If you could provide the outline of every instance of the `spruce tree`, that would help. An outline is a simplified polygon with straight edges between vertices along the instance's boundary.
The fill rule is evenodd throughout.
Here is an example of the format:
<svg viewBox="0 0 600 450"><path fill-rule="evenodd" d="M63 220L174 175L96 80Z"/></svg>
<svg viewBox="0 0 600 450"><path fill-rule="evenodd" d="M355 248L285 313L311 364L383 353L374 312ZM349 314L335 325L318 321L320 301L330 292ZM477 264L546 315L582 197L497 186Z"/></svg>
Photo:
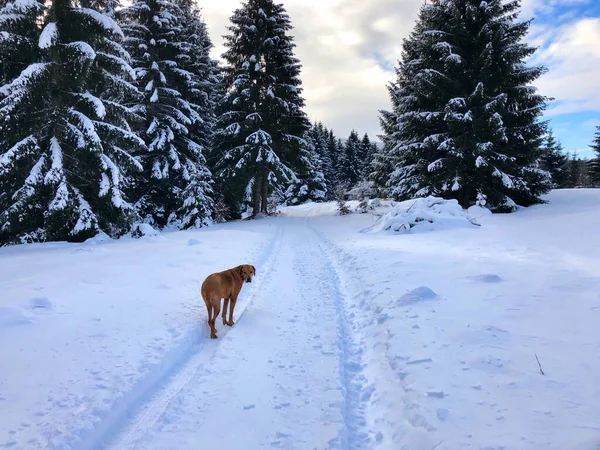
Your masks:
<svg viewBox="0 0 600 450"><path fill-rule="evenodd" d="M314 144L315 150L321 162L321 169L327 185L329 185L334 176L334 169L331 156L328 150L328 138L329 132L322 122L319 122L310 129L309 134ZM333 199L333 193L331 189L327 189L326 197L329 199Z"/></svg>
<svg viewBox="0 0 600 450"><path fill-rule="evenodd" d="M212 174L208 168L208 156L211 152L212 139L216 120L215 113L216 98L215 93L220 82L218 74L219 70L217 62L210 57L210 52L213 47L206 25L203 21L199 9L192 0L177 0L181 10L182 40L186 45L178 56L177 64L179 72L182 76L179 90L184 98L190 100L190 105L196 113L192 118L192 122L189 126L189 139L202 147L202 152L197 154L196 169L183 193L184 199L182 214L182 228L199 228L206 222L206 218L211 214L214 201Z"/></svg>
<svg viewBox="0 0 600 450"><path fill-rule="evenodd" d="M553 188L559 188L564 187L567 182L568 174L568 169L567 165L568 161L568 156L563 151L562 145L557 141L553 133L550 131L546 137L546 141L544 147L542 147L542 168L551 174L553 184Z"/></svg>
<svg viewBox="0 0 600 450"><path fill-rule="evenodd" d="M2 243L59 240L80 241L102 231L116 237L129 229L133 212L128 196L130 174L138 168L138 163L128 151L144 145L129 129L126 109L119 104L119 87L131 86L132 72L121 44L123 37L120 27L104 12L88 8L83 3L61 0L52 2L47 10L39 9L36 3L27 20L30 24L35 11L40 11L35 21L42 25L38 43L37 58L17 76L0 87L0 176L0 239Z"/></svg>
<svg viewBox="0 0 600 450"><path fill-rule="evenodd" d="M137 74L137 86L145 94L140 106L145 120L144 127L139 130L141 138L147 143L147 150L139 155L143 165L143 174L136 182L137 210L142 220L159 228L170 227L199 227L206 223L212 211L212 197L211 174L206 165L203 146L210 139L211 117L211 108L205 84L210 82L207 77L211 77L207 52L205 31L202 24L194 20L194 11L191 3L166 0L141 0L119 11L119 17L127 39L127 48L132 56Z"/></svg>
<svg viewBox="0 0 600 450"><path fill-rule="evenodd" d="M358 182L361 177L361 173L359 161L359 154L361 145L357 130L352 130L344 146L338 161L339 167L339 174L340 178L347 182L351 188Z"/></svg>
<svg viewBox="0 0 600 450"><path fill-rule="evenodd" d="M294 168L298 178L288 189L285 195L288 204L293 205L304 203L308 201L321 202L326 199L327 189L326 181L322 169L322 163L315 147L315 142L311 133L307 133L304 144L301 148L300 156Z"/></svg>
<svg viewBox="0 0 600 450"><path fill-rule="evenodd" d="M40 58L40 51L38 42L41 29L38 23L45 9L44 2L35 0L22 0L17 2L0 2L0 86L12 81L28 66Z"/></svg>
<svg viewBox="0 0 600 450"><path fill-rule="evenodd" d="M344 165L346 157L345 153L347 148L341 138L333 137L333 141L332 154L334 157L336 163L335 168L335 180L337 184L341 183L346 185L351 189L351 184L346 177L345 169Z"/></svg>
<svg viewBox="0 0 600 450"><path fill-rule="evenodd" d="M334 192L335 188L339 183L339 167L338 163L339 157L339 153L338 140L334 134L333 130L327 130L326 141L326 151L328 156L331 163L331 168L329 174L326 179L327 183L330 188L329 190L330 194L329 198L330 200L335 199L335 194Z"/></svg>
<svg viewBox="0 0 600 450"><path fill-rule="evenodd" d="M369 176L371 172L371 163L373 160L375 155L378 151L377 145L371 141L367 133L365 133L360 143L357 157L358 161L360 180L368 180Z"/></svg>
<svg viewBox="0 0 600 450"><path fill-rule="evenodd" d="M238 215L244 201L252 206L252 215L268 212L268 197L271 192L284 189L297 179L293 169L300 155L304 135L311 125L303 111L304 101L301 96L300 61L293 56L294 42L288 33L292 28L290 19L283 6L270 0L247 0L231 17L230 35L225 36L226 52L222 55L227 64L223 69L224 82L227 88L226 94L219 103L215 139L215 145L220 157L217 168L221 184L227 186L226 198L231 204L234 215Z"/></svg>
<svg viewBox="0 0 600 450"><path fill-rule="evenodd" d="M369 169L368 180L372 181L378 197L388 197L388 190L387 183L391 174L393 165L390 157L391 149L384 143L372 156L368 169Z"/></svg>
<svg viewBox="0 0 600 450"><path fill-rule="evenodd" d="M422 7L414 30L403 43L403 54L397 70L397 80L390 88L393 111L383 117L385 140L393 166L387 182L393 196L400 199L433 195L457 199L464 208L477 202L497 211L511 211L518 205L526 206L542 201L538 198L551 187L550 175L539 168L541 150L546 124L539 120L547 102L530 84L544 72L545 68L526 66L526 60L536 50L524 42L530 23L517 21L520 7L520 1L433 0Z"/></svg>
<svg viewBox="0 0 600 450"><path fill-rule="evenodd" d="M593 182L594 186L600 186L600 126L598 126L593 143L591 147L594 151L596 155L594 159L592 160L590 169L592 182Z"/></svg>

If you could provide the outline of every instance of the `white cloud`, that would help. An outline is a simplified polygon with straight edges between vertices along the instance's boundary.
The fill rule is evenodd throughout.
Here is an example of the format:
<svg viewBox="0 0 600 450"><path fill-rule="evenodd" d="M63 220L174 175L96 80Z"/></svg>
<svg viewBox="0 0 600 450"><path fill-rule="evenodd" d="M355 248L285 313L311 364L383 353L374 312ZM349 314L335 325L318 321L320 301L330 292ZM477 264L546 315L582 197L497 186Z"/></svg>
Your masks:
<svg viewBox="0 0 600 450"><path fill-rule="evenodd" d="M377 110L390 107L386 84L395 77L389 70L400 57L402 40L413 28L422 0L286 0L285 5L295 28L292 32L297 45L296 54L304 64L302 74L306 111L312 120L321 120L341 137L346 137L352 127L374 136L380 133ZM538 13L548 14L564 25L534 22L529 41L542 48L533 61L546 65L551 71L536 82L542 93L556 98L557 102L552 107L548 114L562 114L579 111L600 110L600 90L596 88L600 65L600 19L583 19L574 21L565 5L589 3L590 0L523 0L523 18ZM216 56L223 52L222 39L232 13L242 3L238 0L199 0L214 43ZM562 15L558 16L556 8L560 8Z"/></svg>
<svg viewBox="0 0 600 450"><path fill-rule="evenodd" d="M547 112L548 116L588 111L600 111L600 91L598 87L598 77L600 73L600 48L598 44L600 40L600 18L585 18L567 24L552 30L544 30L535 37L534 42L539 43L542 47L535 58L535 62L544 64L550 71L540 78L536 84L544 95L554 97L556 101Z"/></svg>
<svg viewBox="0 0 600 450"><path fill-rule="evenodd" d="M422 0L372 0L368 2L353 0L289 0L284 3L295 29L290 33L295 37L296 53L303 65L302 76L306 109L311 120L320 120L335 130L337 135L345 138L353 127L362 133L367 132L373 137L380 133L378 110L390 107L386 84L395 77L388 69L395 64L400 55L402 39L410 33ZM223 52L222 37L225 33L229 18L241 2L236 0L222 0L200 3L215 46L214 56L219 56Z"/></svg>

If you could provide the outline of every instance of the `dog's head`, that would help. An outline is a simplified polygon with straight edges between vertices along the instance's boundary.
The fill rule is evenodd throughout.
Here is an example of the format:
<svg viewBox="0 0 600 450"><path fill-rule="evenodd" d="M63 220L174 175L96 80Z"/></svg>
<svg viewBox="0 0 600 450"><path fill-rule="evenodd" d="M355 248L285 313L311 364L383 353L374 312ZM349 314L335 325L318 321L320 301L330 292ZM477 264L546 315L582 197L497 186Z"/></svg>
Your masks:
<svg viewBox="0 0 600 450"><path fill-rule="evenodd" d="M243 282L251 283L252 282L252 278L256 275L256 271L254 266L249 264L244 264L239 266L238 267L238 272Z"/></svg>

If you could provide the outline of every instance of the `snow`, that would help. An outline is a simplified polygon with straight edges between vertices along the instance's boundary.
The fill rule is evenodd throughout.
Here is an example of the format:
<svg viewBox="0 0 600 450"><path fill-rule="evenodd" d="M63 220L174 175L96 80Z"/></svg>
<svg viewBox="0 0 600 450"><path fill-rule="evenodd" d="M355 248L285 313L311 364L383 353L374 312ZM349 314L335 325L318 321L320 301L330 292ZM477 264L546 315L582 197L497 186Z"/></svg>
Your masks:
<svg viewBox="0 0 600 450"><path fill-rule="evenodd" d="M467 213L462 209L456 200L446 200L430 196L425 198L420 198L413 200L401 202L397 204L390 210L384 213L375 224L362 231L367 232L383 232L387 231L398 232L408 232L429 231L459 227L474 227L479 225L474 219L469 217Z"/></svg>
<svg viewBox="0 0 600 450"><path fill-rule="evenodd" d="M88 43L81 41L76 41L78 42L73 42L66 45L68 47L76 49L81 55L81 59L86 59L93 60L96 58L96 54L92 47Z"/></svg>
<svg viewBox="0 0 600 450"><path fill-rule="evenodd" d="M44 49L51 47L58 37L58 32L57 27L55 22L49 22L44 28L40 35L39 42L39 48Z"/></svg>
<svg viewBox="0 0 600 450"><path fill-rule="evenodd" d="M39 75L46 70L49 64L47 63L35 63L30 65L21 72L19 76L10 83L0 86L0 95L7 96L11 95L20 99L26 92L26 88L29 81L33 78Z"/></svg>
<svg viewBox="0 0 600 450"><path fill-rule="evenodd" d="M100 120L106 116L106 109L101 99L93 95L88 92L81 94L76 94L87 101L93 106L95 113Z"/></svg>
<svg viewBox="0 0 600 450"><path fill-rule="evenodd" d="M76 194L78 202L78 219L74 227L70 233L72 235L76 235L81 232L93 229L97 229L98 219L92 211L91 207L87 201L79 191L76 191Z"/></svg>
<svg viewBox="0 0 600 450"><path fill-rule="evenodd" d="M132 237L141 238L141 237L150 236L150 237L154 236L158 236L161 234L149 224L145 223L135 223L132 227L132 231L131 233Z"/></svg>
<svg viewBox="0 0 600 450"><path fill-rule="evenodd" d="M268 448L419 449L591 449L600 445L600 394L596 382L600 367L597 327L600 317L600 238L600 189L552 191L547 204L495 216L479 206L468 209L482 226L437 227L426 233L363 233L378 217L371 214L335 215L336 203L315 203L281 208L277 217L227 223L196 230L158 233L142 225L144 238L114 241L102 234L82 244L54 243L0 247L0 353L3 362L0 376L0 447L38 449ZM210 340L199 286L208 274L244 263L254 264L258 274L242 288L231 329L217 320L218 339ZM371 203L380 216L402 208L403 204L380 199ZM423 199L420 208L452 210L451 203Z"/></svg>
<svg viewBox="0 0 600 450"><path fill-rule="evenodd" d="M106 14L101 13L95 10L88 8L74 8L73 11L79 13L86 15L100 25L106 30L123 39L124 35L120 27L111 17Z"/></svg>

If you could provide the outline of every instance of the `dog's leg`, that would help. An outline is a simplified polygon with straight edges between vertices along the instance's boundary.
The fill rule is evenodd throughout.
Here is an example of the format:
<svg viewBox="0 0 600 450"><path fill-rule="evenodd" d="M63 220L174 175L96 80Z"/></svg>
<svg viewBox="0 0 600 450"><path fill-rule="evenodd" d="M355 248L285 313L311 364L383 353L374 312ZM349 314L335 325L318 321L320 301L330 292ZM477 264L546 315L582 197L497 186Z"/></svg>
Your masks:
<svg viewBox="0 0 600 450"><path fill-rule="evenodd" d="M209 327L211 331L211 337L212 339L213 331L213 327L212 320L211 316L212 310L211 302L205 298L204 299L207 310L207 322Z"/></svg>
<svg viewBox="0 0 600 450"><path fill-rule="evenodd" d="M224 298L223 307L222 317L222 321L223 325L227 325L228 323L226 319L227 312L229 301L230 300L227 296L227 298Z"/></svg>
<svg viewBox="0 0 600 450"><path fill-rule="evenodd" d="M234 310L237 300L237 296L230 298L229 311L229 319L227 323L227 325L232 326L234 325L233 318L233 314Z"/></svg>
<svg viewBox="0 0 600 450"><path fill-rule="evenodd" d="M214 324L214 308L211 303L209 307L209 319L208 321L210 329L210 335L211 339L215 339L216 337L216 330Z"/></svg>
<svg viewBox="0 0 600 450"><path fill-rule="evenodd" d="M212 340L217 338L216 329L216 318L219 316L221 304L220 301L222 299L218 299L217 303L213 303L213 310L212 323L211 336Z"/></svg>

